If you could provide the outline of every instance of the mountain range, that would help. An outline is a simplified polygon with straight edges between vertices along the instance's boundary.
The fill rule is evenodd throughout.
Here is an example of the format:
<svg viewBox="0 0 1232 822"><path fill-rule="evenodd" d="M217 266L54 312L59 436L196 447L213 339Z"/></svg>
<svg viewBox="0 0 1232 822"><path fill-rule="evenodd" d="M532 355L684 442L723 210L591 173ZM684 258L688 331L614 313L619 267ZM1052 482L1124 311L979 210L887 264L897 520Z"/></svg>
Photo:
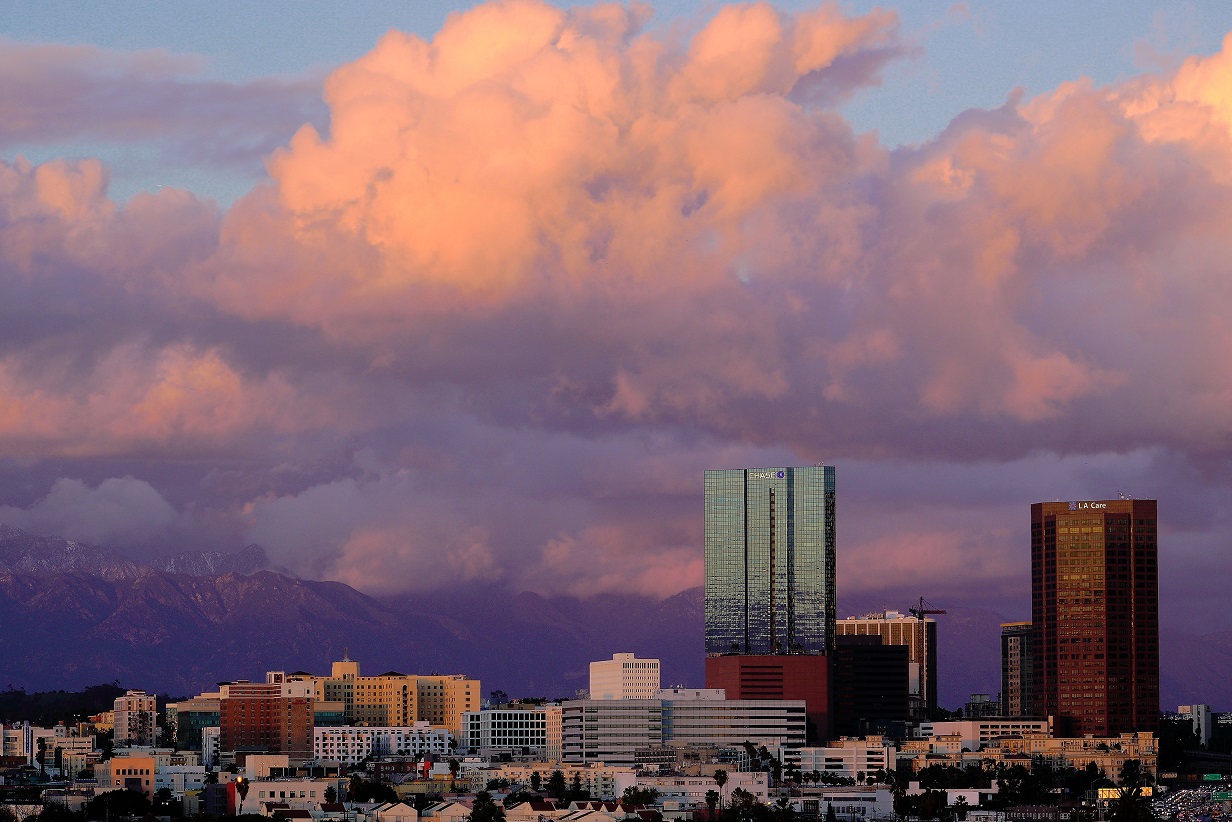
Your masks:
<svg viewBox="0 0 1232 822"><path fill-rule="evenodd" d="M135 560L118 552L55 537L41 537L0 524L0 685L31 690L76 689L105 681L172 695L191 695L228 679L262 679L266 670L328 672L329 663L346 655L361 662L362 672L464 673L482 680L484 692L500 689L514 696L570 697L587 685L588 663L624 650L662 660L663 685L702 686L703 592L696 587L662 600L626 594L603 594L584 599L481 586L424 594L372 597L342 583L299 579L270 570L264 551L254 544L238 551L185 554L152 562ZM940 703L957 708L972 694L1000 692L999 625L1007 618L989 609L953 608L938 620ZM1219 709L1232 703L1232 632L1201 636L1171 633L1161 637L1163 706L1205 701ZM878 610L855 600L841 603L843 614Z"/></svg>

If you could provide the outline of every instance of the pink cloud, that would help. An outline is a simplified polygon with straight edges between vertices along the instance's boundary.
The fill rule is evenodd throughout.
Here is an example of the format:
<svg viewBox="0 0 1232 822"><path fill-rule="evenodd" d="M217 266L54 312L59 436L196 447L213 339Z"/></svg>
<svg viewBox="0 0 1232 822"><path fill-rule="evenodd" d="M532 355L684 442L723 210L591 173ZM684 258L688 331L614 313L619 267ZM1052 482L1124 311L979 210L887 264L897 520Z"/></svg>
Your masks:
<svg viewBox="0 0 1232 822"><path fill-rule="evenodd" d="M720 7L692 36L660 35L647 28L648 11L611 5L565 10L530 1L487 4L451 17L431 41L394 31L324 82L330 128L305 125L267 160L269 179L224 213L182 190L137 197L121 207L107 197L107 171L95 161L0 164L0 297L26 325L0 341L0 444L20 455L252 457L264 467L218 502L289 569L382 589L437 586L454 577L595 592L629 586L664 594L699 581L699 471L771 456L774 462L851 460L1006 464L1034 453L1128 454L1159 450L1198 464L1225 460L1232 373L1226 366L1232 212L1232 40L1219 53L1106 88L1079 80L1028 100L1013 92L998 110L964 112L930 142L892 151L854 132L833 108L905 49L892 14L845 15L832 6L792 15L760 3ZM845 580L865 588L888 581L866 569L926 559L939 570L958 563L983 580L1012 575L1013 537L992 522L973 535L948 520L853 539Z"/></svg>

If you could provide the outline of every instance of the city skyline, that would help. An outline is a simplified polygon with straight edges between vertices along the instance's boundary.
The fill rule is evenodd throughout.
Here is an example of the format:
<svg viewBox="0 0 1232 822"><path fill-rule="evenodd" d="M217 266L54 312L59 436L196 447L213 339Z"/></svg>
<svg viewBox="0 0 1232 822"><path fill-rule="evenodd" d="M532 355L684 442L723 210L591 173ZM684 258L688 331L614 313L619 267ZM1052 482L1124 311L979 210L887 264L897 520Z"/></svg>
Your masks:
<svg viewBox="0 0 1232 822"><path fill-rule="evenodd" d="M278 9L212 14L203 6L8 4L0 42L0 488L0 523L151 557L262 544L275 568L381 595L493 586L571 596L630 592L663 598L704 584L701 472L717 465L834 465L844 484L836 542L838 599L897 607L920 598L1028 618L1030 555L1022 521L1026 502L1132 497L1167 500L1159 538L1160 623L1232 630L1218 581L1232 570L1227 368L1232 134L1232 8L1212 2L1165 10L1130 2L1102 21L1058 3L1021 12L988 4L837 5L575 6L528 2L432 6L379 3L349 17L304 3L302 20Z"/></svg>

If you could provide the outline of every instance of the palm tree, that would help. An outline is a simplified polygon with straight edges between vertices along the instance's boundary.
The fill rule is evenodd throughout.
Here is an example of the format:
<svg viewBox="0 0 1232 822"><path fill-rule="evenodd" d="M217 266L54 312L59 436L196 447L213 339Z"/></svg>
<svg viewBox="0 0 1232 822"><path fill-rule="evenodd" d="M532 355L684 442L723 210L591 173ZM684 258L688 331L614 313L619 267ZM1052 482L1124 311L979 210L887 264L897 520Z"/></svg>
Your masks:
<svg viewBox="0 0 1232 822"><path fill-rule="evenodd" d="M708 819L713 819L715 814L715 809L719 801L719 792L712 790L708 790L705 795L705 803L708 809Z"/></svg>
<svg viewBox="0 0 1232 822"><path fill-rule="evenodd" d="M713 778L719 790L719 812L721 818L722 812L722 791L724 786L728 780L728 775L725 769L717 769L714 774Z"/></svg>
<svg viewBox="0 0 1232 822"><path fill-rule="evenodd" d="M1142 794L1141 787L1125 787L1120 790L1118 798L1112 804L1108 818L1112 822L1150 822L1153 818L1149 801Z"/></svg>
<svg viewBox="0 0 1232 822"><path fill-rule="evenodd" d="M239 807L238 814L242 815L243 804L249 791L249 785L247 781L243 776L238 776L235 782L235 791L239 798Z"/></svg>

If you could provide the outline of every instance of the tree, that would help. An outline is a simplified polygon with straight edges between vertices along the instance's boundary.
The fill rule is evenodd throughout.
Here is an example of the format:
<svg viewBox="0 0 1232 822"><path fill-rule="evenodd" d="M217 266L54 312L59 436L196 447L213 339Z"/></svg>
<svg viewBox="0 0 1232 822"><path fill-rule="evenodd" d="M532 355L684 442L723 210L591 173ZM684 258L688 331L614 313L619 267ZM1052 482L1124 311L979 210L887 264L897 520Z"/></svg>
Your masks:
<svg viewBox="0 0 1232 822"><path fill-rule="evenodd" d="M547 792L558 799L563 798L567 788L565 777L560 770L554 770L549 777L547 785Z"/></svg>
<svg viewBox="0 0 1232 822"><path fill-rule="evenodd" d="M705 795L704 799L708 809L708 819L712 819L715 814L715 809L719 800L719 793L714 790L708 790Z"/></svg>
<svg viewBox="0 0 1232 822"><path fill-rule="evenodd" d="M625 788L620 801L625 804L636 805L652 805L657 802L659 795L659 791L654 788L640 788L634 785Z"/></svg>
<svg viewBox="0 0 1232 822"><path fill-rule="evenodd" d="M581 779L580 773L575 771L570 784L570 789L565 793L565 798L570 801L580 801L590 799L590 794L589 790L583 789Z"/></svg>
<svg viewBox="0 0 1232 822"><path fill-rule="evenodd" d="M970 807L966 797L960 796L954 804L953 811L956 819L960 822L965 822Z"/></svg>
<svg viewBox="0 0 1232 822"><path fill-rule="evenodd" d="M351 777L348 790L348 797L351 802L399 802L397 794L391 786L372 780L368 780L356 775Z"/></svg>
<svg viewBox="0 0 1232 822"><path fill-rule="evenodd" d="M92 799L85 807L85 818L90 819L99 819L118 818L124 816L143 816L151 811L151 804L141 791L120 790L106 791Z"/></svg>
<svg viewBox="0 0 1232 822"><path fill-rule="evenodd" d="M326 803L332 804L337 802L337 791L335 787L331 785L325 789L323 798Z"/></svg>
<svg viewBox="0 0 1232 822"><path fill-rule="evenodd" d="M242 814L243 805L249 790L249 783L244 777L240 776L235 781L235 790L236 794L239 798L238 812Z"/></svg>
<svg viewBox="0 0 1232 822"><path fill-rule="evenodd" d="M451 791L456 792L457 788L455 784L460 770L460 762L455 758L449 758L448 763L449 770L451 777Z"/></svg>
<svg viewBox="0 0 1232 822"><path fill-rule="evenodd" d="M511 808L517 805L525 802L538 800L539 798L536 794L519 789L513 793L509 793L503 800L503 804L505 808Z"/></svg>
<svg viewBox="0 0 1232 822"><path fill-rule="evenodd" d="M481 791L476 794L471 813L469 818L470 822L498 822L504 818L503 808L493 801L491 795L486 791Z"/></svg>
<svg viewBox="0 0 1232 822"><path fill-rule="evenodd" d="M722 792L724 787L728 780L728 775L725 769L717 769L714 774L713 778L719 790L719 803L718 807L720 816L722 815L723 805L723 799Z"/></svg>
<svg viewBox="0 0 1232 822"><path fill-rule="evenodd" d="M1149 801L1143 796L1141 787L1127 787L1120 790L1119 795L1112 803L1109 810L1108 822L1152 822L1153 816Z"/></svg>
<svg viewBox="0 0 1232 822"><path fill-rule="evenodd" d="M183 806L181 802L175 798L170 788L165 787L157 790L154 794L153 811L156 816L165 816L178 817L183 815Z"/></svg>
<svg viewBox="0 0 1232 822"><path fill-rule="evenodd" d="M729 806L738 820L752 820L762 815L764 809L753 794L741 788L736 788L731 793L729 800Z"/></svg>
<svg viewBox="0 0 1232 822"><path fill-rule="evenodd" d="M825 818L825 822L837 822L837 817L836 813L832 804L827 803L827 808Z"/></svg>
<svg viewBox="0 0 1232 822"><path fill-rule="evenodd" d="M505 691L497 689L490 692L490 701L493 706L508 704L510 700L508 695Z"/></svg>
<svg viewBox="0 0 1232 822"><path fill-rule="evenodd" d="M530 776L530 784L533 791L539 792L542 786L542 777L538 771L533 771Z"/></svg>
<svg viewBox="0 0 1232 822"><path fill-rule="evenodd" d="M918 809L918 814L921 820L928 820L940 818L947 805L947 795L944 790L926 790L919 796Z"/></svg>
<svg viewBox="0 0 1232 822"><path fill-rule="evenodd" d="M1119 784L1123 787L1136 788L1143 785L1143 774L1140 760L1136 759L1131 759L1124 762L1120 768L1119 777Z"/></svg>

